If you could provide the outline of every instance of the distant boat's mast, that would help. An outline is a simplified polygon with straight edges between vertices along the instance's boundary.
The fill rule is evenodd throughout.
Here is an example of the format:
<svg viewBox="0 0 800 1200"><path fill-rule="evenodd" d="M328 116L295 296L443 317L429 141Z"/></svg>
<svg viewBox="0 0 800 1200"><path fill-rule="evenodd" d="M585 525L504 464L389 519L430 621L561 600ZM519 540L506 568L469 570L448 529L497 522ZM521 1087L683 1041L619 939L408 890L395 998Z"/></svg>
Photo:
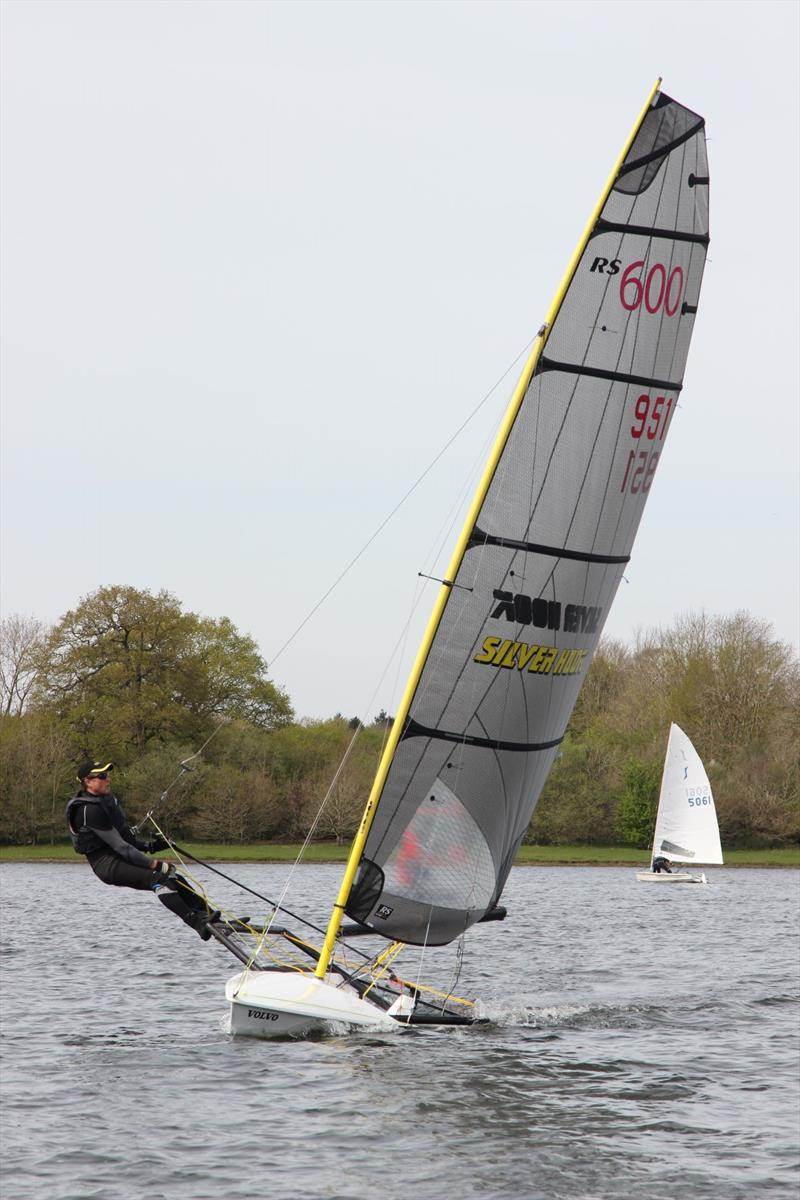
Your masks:
<svg viewBox="0 0 800 1200"><path fill-rule="evenodd" d="M661 85L661 77L654 85L615 164L572 257L518 382L493 448L452 558L445 581L439 593L392 727L350 854L337 898L332 912L315 974L321 978L325 975L332 956L346 906L392 760L406 722L414 695L451 591L452 581L457 575L475 524L548 336L590 238L627 155Z"/></svg>

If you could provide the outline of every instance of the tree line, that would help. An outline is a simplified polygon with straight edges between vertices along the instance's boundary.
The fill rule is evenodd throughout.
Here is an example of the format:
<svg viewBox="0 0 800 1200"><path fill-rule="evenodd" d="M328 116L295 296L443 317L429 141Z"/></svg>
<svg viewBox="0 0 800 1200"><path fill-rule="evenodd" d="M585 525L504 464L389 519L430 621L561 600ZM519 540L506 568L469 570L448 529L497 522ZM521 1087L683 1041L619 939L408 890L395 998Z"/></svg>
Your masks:
<svg viewBox="0 0 800 1200"><path fill-rule="evenodd" d="M225 618L214 620L186 611L173 595L116 586L97 589L49 629L33 618L11 616L0 622L0 841L19 844L64 841L63 805L74 789L76 762L101 754L115 761L114 788L134 821L154 807L159 823L177 839L225 842L320 840L348 841L355 831L392 720L383 711L367 723L338 713L324 721L297 721L288 695L272 682L256 643ZM773 637L769 624L744 613L725 617L685 614L670 627L641 635L632 647L605 639L598 648L526 838L529 842L649 845L670 721L687 731L706 766L713 788L724 847L774 846L800 842L800 759L797 734L800 709L800 671L793 650Z"/></svg>

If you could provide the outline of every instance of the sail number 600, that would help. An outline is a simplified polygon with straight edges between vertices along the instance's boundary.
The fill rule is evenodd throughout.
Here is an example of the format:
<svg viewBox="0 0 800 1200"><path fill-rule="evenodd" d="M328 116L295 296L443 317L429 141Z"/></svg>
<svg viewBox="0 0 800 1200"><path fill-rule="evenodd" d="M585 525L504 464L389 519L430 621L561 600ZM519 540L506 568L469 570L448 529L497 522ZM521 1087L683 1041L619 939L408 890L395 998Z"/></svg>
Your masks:
<svg viewBox="0 0 800 1200"><path fill-rule="evenodd" d="M636 260L628 265L620 278L620 300L624 308L629 311L634 311L641 307L643 300L647 313L656 314L662 307L668 316L674 316L678 310L684 286L684 272L680 266L675 266L668 276L666 267L661 263L652 264L643 281L640 275L634 274L644 267L644 260Z"/></svg>

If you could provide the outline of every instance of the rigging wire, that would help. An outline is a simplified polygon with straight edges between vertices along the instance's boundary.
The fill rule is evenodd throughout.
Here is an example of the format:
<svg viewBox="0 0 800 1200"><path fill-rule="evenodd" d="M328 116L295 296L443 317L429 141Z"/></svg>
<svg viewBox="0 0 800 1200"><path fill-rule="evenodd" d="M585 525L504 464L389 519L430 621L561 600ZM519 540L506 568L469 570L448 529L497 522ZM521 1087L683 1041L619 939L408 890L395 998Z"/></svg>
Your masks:
<svg viewBox="0 0 800 1200"><path fill-rule="evenodd" d="M338 576L269 661L270 668L294 640L312 617L323 604L431 471L436 464L474 418L523 357L527 355L534 339L530 339L439 451ZM138 831L166 799L168 794L184 775L194 769L187 765L200 756L227 721L227 717L223 717L197 752L191 755L180 763L180 770L138 824L132 827L134 832Z"/></svg>
<svg viewBox="0 0 800 1200"><path fill-rule="evenodd" d="M292 911L282 904L247 886L239 880L216 868L211 864L174 843L170 843L171 847L177 854L190 860L205 868L265 903L276 911L280 910L293 919L324 937L325 929L306 918ZM368 961L374 957L348 944L348 951Z"/></svg>
<svg viewBox="0 0 800 1200"><path fill-rule="evenodd" d="M227 718L222 718L198 751L191 755L180 763L180 771L160 795L158 799L152 806L138 824L131 827L134 833L138 832L156 810L165 800L171 790L186 773L190 772L195 769L187 765L194 759L200 757L208 745L227 721Z"/></svg>
<svg viewBox="0 0 800 1200"><path fill-rule="evenodd" d="M529 340L524 347L438 452L346 566L270 660L270 668L294 640L312 617L340 583L431 471L436 464L460 435L523 357L528 354L535 338Z"/></svg>
<svg viewBox="0 0 800 1200"><path fill-rule="evenodd" d="M425 468L321 597L270 660L271 667L293 641L422 482L524 356L530 352L531 339L526 344ZM325 931L286 908L283 902L295 871L314 833L326 804L341 775L348 757L364 725L359 724L347 748L290 871L279 900L274 902L171 842L177 853L205 867L270 905L274 910L263 930L255 951L246 967L248 971L267 938L278 911L284 912L316 932L324 935ZM166 800L170 792L186 774L196 769L189 764L200 757L228 719L223 716L198 750L180 763L180 769L139 823L133 829L135 833L149 820L153 820L153 814ZM400 644L405 644L413 615L422 597L421 589L412 605L412 609L373 694L373 702ZM356 951L361 958L370 959L369 955ZM388 733L384 729L384 741Z"/></svg>
<svg viewBox="0 0 800 1200"><path fill-rule="evenodd" d="M360 722L353 734L324 797L312 822L302 845L289 871L278 902L272 915L267 922L245 968L245 977L267 941L276 915L279 908L283 911L283 901L289 889L294 873L298 866L320 820L325 807L343 771L348 758L354 746L362 727Z"/></svg>

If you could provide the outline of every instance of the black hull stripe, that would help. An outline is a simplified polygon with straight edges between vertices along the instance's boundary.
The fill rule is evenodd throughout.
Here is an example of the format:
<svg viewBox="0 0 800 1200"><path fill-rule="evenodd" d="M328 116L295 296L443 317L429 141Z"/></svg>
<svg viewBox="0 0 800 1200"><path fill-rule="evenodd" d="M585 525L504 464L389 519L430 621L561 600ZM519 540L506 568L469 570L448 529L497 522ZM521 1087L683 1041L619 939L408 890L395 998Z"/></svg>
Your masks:
<svg viewBox="0 0 800 1200"><path fill-rule="evenodd" d="M537 365L536 374L549 370L553 370L571 374L580 375L650 388L661 388L671 392L679 393L682 389L682 383L668 381L642 376L610 371L578 364L562 363L542 356Z"/></svg>
<svg viewBox="0 0 800 1200"><path fill-rule="evenodd" d="M617 177L618 178L635 170L653 161L664 158L680 145L689 140L702 130L705 125L705 121L701 119L697 124L688 130L684 134L663 146L658 148L647 154L622 166Z"/></svg>
<svg viewBox="0 0 800 1200"><path fill-rule="evenodd" d="M544 751L560 745L563 740L563 736L547 742L537 743L522 743L476 737L471 735L430 728L421 725L410 718L402 734L402 739L413 737L424 737L452 742L467 746L494 750L524 752Z"/></svg>
<svg viewBox="0 0 800 1200"><path fill-rule="evenodd" d="M710 242L709 234L702 234L644 226L640 226L607 221L600 217L592 232L591 237L606 233L614 232L624 234L640 235L664 240L690 242L708 246Z"/></svg>
<svg viewBox="0 0 800 1200"><path fill-rule="evenodd" d="M630 556L611 556L551 546L502 537L486 533L475 526L468 542L467 550L486 545L503 547L530 553L536 553L552 557L591 563L608 564L627 564L630 560Z"/></svg>

